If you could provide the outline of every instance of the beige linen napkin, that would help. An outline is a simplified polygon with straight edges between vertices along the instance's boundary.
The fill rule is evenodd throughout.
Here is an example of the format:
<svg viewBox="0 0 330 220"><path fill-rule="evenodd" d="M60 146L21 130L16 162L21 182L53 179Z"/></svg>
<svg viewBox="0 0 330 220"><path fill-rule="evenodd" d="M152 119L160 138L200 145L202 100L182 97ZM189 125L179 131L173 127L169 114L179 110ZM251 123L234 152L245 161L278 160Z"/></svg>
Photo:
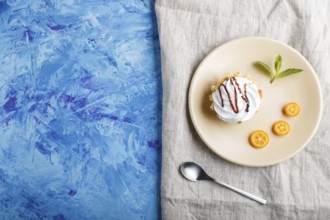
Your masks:
<svg viewBox="0 0 330 220"><path fill-rule="evenodd" d="M163 90L163 146L161 200L162 198L162 216L164 220L169 219L268 219L330 219L330 131L329 110L330 96L329 92L330 84L329 57L330 45L330 34L329 30L330 16L330 3L326 0L311 1L307 0L296 1L292 0L220 0L157 0L156 6L161 46ZM196 68L201 61L211 50L225 42L232 39L247 36L261 36L276 39L288 44L303 54L312 65L317 73L322 86L324 105L323 116L319 129L315 136L305 149L293 158L272 167L260 168L253 168L236 165L226 161L212 153L201 141L191 124L187 107L187 94L190 80ZM178 172L179 165L186 161L196 161L207 169L209 173L225 182L230 183L249 192L260 196L268 200L268 204L263 206L210 182L193 183L182 178Z"/></svg>

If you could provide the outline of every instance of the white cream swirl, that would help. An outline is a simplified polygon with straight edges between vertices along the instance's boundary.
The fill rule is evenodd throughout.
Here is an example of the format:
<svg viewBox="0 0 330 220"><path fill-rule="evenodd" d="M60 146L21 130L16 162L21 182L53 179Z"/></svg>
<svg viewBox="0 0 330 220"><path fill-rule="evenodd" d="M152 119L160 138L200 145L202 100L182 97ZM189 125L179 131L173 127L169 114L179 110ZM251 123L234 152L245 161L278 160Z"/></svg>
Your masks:
<svg viewBox="0 0 330 220"><path fill-rule="evenodd" d="M229 123L241 122L246 121L252 118L258 109L260 105L260 97L258 87L251 81L246 78L242 77L231 77L224 81L212 94L214 109L217 114L218 118L219 118Z"/></svg>

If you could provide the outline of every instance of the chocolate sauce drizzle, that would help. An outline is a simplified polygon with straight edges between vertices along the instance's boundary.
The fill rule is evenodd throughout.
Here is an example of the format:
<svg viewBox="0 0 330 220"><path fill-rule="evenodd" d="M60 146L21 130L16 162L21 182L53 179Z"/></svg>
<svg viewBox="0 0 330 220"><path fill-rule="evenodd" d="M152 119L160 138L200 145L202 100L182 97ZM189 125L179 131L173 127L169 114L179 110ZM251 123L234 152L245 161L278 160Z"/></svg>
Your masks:
<svg viewBox="0 0 330 220"><path fill-rule="evenodd" d="M246 107L245 111L248 112L249 112L249 100L247 96L246 89L246 87L247 83L244 84L244 91L243 93L239 85L236 78L235 77L231 77L230 79L229 77L230 82L230 86L231 84L234 88L234 104L228 90L227 86L223 84L219 86L219 93L221 100L221 106L224 107L224 102L221 90L221 87L224 87L225 90L230 104L232 109L235 113L238 113L239 111L238 106L238 92L239 92L241 95L242 100L246 103ZM239 91L237 92L237 89Z"/></svg>

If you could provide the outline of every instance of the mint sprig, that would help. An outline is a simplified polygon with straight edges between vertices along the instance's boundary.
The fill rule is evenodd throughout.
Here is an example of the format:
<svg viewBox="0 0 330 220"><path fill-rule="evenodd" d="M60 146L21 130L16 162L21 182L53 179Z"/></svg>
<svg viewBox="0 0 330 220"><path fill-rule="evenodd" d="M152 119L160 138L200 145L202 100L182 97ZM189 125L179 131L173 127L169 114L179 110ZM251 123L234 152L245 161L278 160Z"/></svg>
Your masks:
<svg viewBox="0 0 330 220"><path fill-rule="evenodd" d="M276 78L281 78L297 73L304 71L302 69L294 68L290 68L280 72L282 65L282 59L281 55L278 55L275 60L274 66L275 70L275 74L273 71L268 65L260 61L256 61L255 64L258 67L268 74L269 74L271 78L270 83L273 83Z"/></svg>

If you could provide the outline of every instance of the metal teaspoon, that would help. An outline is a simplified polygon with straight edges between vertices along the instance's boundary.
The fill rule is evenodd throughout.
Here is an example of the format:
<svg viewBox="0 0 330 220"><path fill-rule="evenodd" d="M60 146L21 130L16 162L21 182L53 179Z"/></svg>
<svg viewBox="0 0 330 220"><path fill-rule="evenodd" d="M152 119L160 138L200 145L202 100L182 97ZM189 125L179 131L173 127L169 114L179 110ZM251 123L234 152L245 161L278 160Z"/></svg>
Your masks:
<svg viewBox="0 0 330 220"><path fill-rule="evenodd" d="M187 179L192 181L207 180L212 181L235 192L240 194L248 198L260 203L264 205L268 202L267 201L261 198L251 194L239 189L222 182L218 181L211 177L205 172L201 166L193 162L186 162L180 165L180 171L183 176Z"/></svg>

